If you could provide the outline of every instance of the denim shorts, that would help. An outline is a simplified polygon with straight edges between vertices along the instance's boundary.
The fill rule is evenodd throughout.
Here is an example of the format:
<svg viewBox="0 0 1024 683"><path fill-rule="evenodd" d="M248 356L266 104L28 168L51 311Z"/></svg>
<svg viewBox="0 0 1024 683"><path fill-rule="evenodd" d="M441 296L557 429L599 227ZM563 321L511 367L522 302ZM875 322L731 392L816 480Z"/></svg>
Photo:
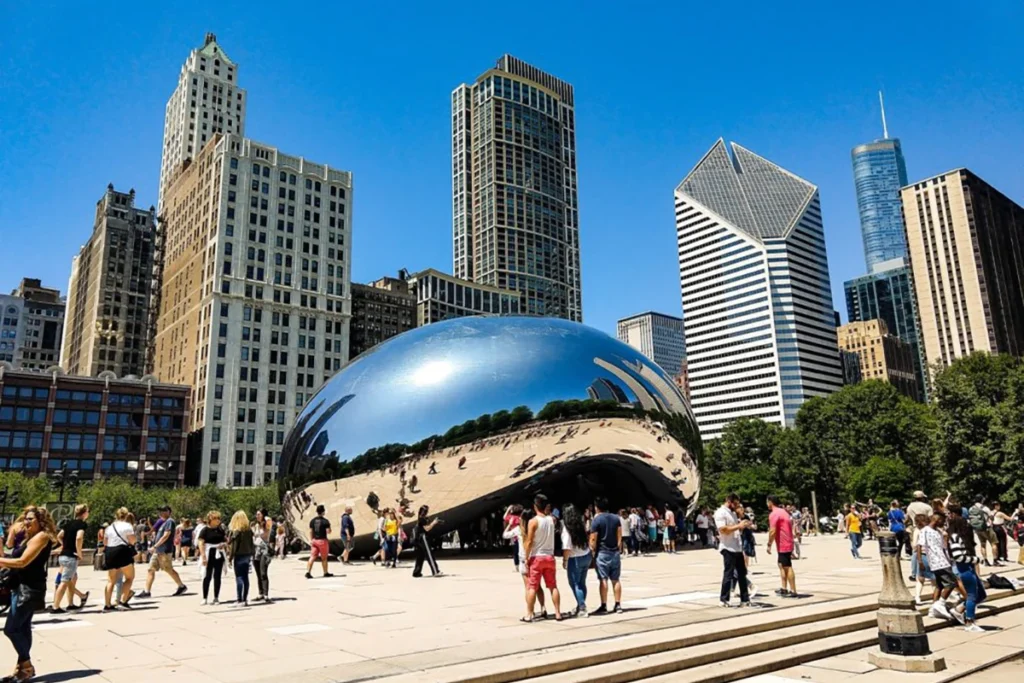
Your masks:
<svg viewBox="0 0 1024 683"><path fill-rule="evenodd" d="M606 580L619 581L621 570L621 557L619 552L601 550L598 553L596 562L598 578L602 580Z"/></svg>
<svg viewBox="0 0 1024 683"><path fill-rule="evenodd" d="M77 575L79 561L77 557L61 555L58 559L59 566L61 567L61 583L70 583Z"/></svg>

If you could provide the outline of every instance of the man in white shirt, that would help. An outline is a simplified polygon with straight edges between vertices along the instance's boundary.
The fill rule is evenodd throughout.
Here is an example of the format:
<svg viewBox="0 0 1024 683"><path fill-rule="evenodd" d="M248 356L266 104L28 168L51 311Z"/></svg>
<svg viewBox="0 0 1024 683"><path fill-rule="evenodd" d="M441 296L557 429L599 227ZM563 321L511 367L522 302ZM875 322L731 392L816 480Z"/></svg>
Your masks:
<svg viewBox="0 0 1024 683"><path fill-rule="evenodd" d="M628 518L630 531L632 539L632 550L634 555L639 555L641 551L641 545L640 538L642 535L641 525L642 521L637 509L633 508Z"/></svg>
<svg viewBox="0 0 1024 683"><path fill-rule="evenodd" d="M750 607L750 599L747 578L747 571L743 556L740 532L752 525L748 519L740 519L736 512L743 510L739 495L730 492L723 505L714 513L714 520L719 532L719 548L723 558L723 576L720 595L722 607L730 607L730 597L733 581L737 582L740 592L740 607Z"/></svg>
<svg viewBox="0 0 1024 683"><path fill-rule="evenodd" d="M706 548L709 543L709 520L706 514L706 511L702 509L697 515L695 519L695 525L697 530L697 534L700 540L702 548Z"/></svg>

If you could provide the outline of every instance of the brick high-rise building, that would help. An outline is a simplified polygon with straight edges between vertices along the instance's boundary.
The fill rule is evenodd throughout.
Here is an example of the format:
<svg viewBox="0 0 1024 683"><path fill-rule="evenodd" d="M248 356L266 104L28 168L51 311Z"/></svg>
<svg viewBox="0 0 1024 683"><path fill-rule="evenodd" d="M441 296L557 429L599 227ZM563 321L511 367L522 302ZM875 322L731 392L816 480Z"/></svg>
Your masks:
<svg viewBox="0 0 1024 683"><path fill-rule="evenodd" d="M879 379L890 383L903 394L916 400L922 400L921 389L917 379L916 349L913 345L890 333L884 319L852 322L837 328L838 343L841 350L857 355L860 369L860 381L874 379Z"/></svg>

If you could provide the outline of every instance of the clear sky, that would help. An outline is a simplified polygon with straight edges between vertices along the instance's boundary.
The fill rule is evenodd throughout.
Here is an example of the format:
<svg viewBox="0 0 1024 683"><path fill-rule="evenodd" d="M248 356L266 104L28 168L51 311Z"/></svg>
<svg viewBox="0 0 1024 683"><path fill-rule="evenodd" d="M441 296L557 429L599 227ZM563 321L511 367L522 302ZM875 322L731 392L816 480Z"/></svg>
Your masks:
<svg viewBox="0 0 1024 683"><path fill-rule="evenodd" d="M904 2L554 3L246 3L68 2L13 0L0 6L0 291L10 291L24 275L65 290L72 257L91 232L95 205L110 181L119 189L135 188L139 205L156 204L165 105L187 54L211 31L240 68L239 83L248 90L246 134L256 140L354 173L353 279L366 282L404 267L451 270L450 90L472 80L508 51L576 87L580 218L585 322L613 334L616 319L648 309L679 315L680 305L672 190L719 136L737 142L820 186L835 305L846 317L841 283L865 271L849 156L851 146L882 136L876 91L885 88L890 134L901 137L911 182L964 165L1017 201L1024 202L1024 4L1017 0Z"/></svg>

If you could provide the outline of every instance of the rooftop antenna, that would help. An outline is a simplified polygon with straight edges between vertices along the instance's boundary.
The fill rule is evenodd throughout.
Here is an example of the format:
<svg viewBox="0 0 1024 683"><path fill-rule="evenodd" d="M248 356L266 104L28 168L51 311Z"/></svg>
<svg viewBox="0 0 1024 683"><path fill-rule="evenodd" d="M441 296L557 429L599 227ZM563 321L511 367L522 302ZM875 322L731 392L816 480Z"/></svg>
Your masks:
<svg viewBox="0 0 1024 683"><path fill-rule="evenodd" d="M883 133L884 139L888 139L888 135L886 119L885 114L883 94L881 89L878 94L880 103L883 128Z"/></svg>

